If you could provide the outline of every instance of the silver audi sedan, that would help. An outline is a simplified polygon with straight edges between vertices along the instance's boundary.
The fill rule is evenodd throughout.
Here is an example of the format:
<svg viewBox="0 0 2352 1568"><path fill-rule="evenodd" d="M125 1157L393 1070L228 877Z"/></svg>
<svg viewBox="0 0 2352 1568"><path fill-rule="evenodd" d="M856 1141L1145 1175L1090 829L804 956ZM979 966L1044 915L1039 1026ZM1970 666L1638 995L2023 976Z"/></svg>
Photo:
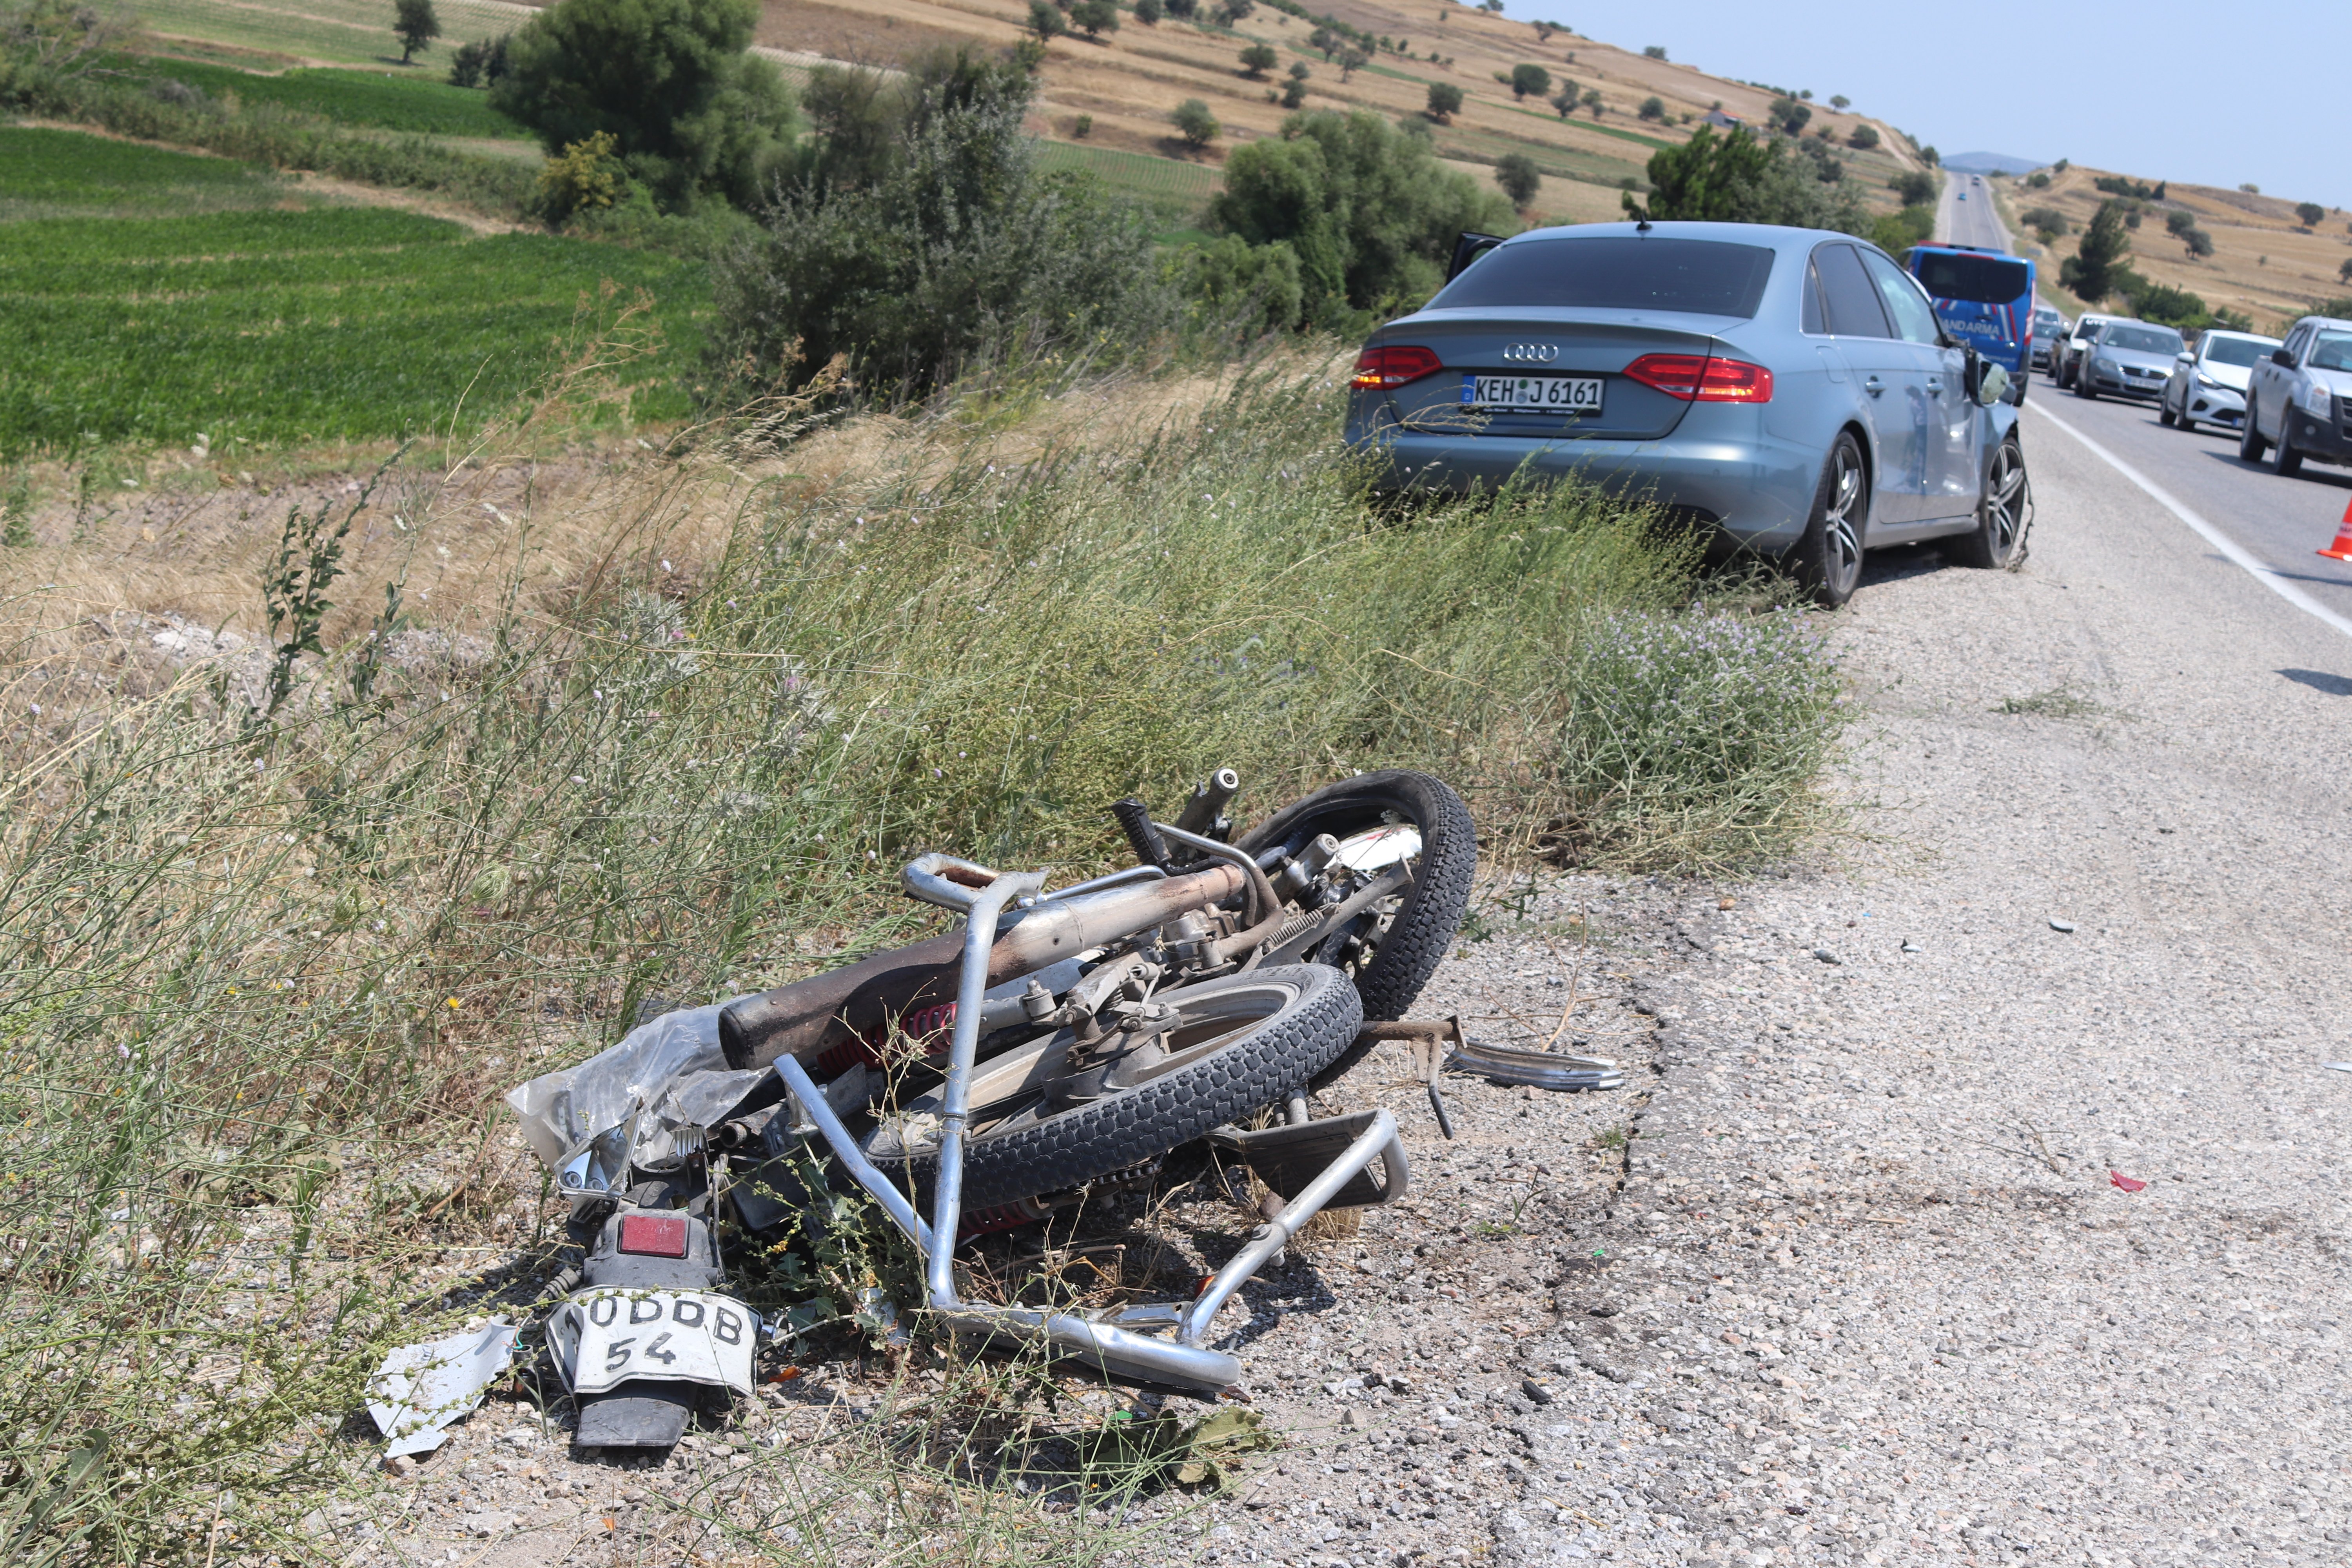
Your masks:
<svg viewBox="0 0 2352 1568"><path fill-rule="evenodd" d="M2026 471L2006 374L1946 336L1918 283L1875 247L1838 233L1764 226L1661 221L1539 229L1477 249L1466 236L1451 281L1424 309L1379 328L1358 359L1346 421L1349 442L1379 460L1383 489L1461 494L1493 490L1515 478L1580 477L1715 530L1732 545L1780 559L1825 606L1844 603L1858 584L1865 549L1936 539L1969 564L2011 567L2024 556Z"/></svg>

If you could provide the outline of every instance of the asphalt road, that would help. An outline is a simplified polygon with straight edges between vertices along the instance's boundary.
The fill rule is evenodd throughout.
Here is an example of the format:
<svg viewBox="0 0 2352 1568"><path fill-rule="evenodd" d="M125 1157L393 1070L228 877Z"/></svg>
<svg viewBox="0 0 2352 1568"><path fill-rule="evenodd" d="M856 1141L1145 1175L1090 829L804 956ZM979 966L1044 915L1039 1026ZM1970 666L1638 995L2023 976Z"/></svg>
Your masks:
<svg viewBox="0 0 2352 1568"><path fill-rule="evenodd" d="M2338 628L2352 636L2352 565L2319 557L2316 551L2333 541L2352 503L2352 469L2308 463L2299 478L2283 479L2238 459L2236 436L2206 428L2189 435L2158 425L2154 404L2104 397L2095 401L2059 392L2046 375L2035 374L2025 407L2029 468L2036 452L2051 443L2095 444L2095 457L2117 460L2204 523L2261 569L2268 584L2294 589L2347 624ZM1937 214L1937 237L1949 242L2008 248L2008 237L1988 190L1965 175L1948 174ZM2172 513L2149 534L2149 549L2199 552L2228 560L2229 554ZM2064 520L2044 510L2035 524L2040 531L2064 526ZM2282 601L2282 613L2306 613ZM2130 486L2134 479L2117 472L2117 481Z"/></svg>
<svg viewBox="0 0 2352 1568"><path fill-rule="evenodd" d="M1969 175L1948 173L1937 216L1937 238L1946 243L1985 247L2007 250L2009 238L1997 216L1989 189ZM1964 192L1968 199L1958 199Z"/></svg>

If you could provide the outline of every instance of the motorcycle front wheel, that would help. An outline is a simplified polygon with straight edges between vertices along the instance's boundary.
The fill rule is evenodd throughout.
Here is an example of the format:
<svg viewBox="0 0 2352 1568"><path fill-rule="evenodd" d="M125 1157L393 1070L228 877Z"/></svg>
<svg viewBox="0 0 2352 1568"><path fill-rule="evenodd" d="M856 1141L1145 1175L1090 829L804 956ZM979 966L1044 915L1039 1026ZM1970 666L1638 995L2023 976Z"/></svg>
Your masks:
<svg viewBox="0 0 2352 1568"><path fill-rule="evenodd" d="M1272 965L1161 994L1153 999L1169 1013L1162 1032L1121 1049L1081 1051L1067 1028L1044 1035L975 1065L962 1191L965 1208L981 1208L1075 1188L1167 1152L1282 1097L1308 1081L1356 1039L1364 1015L1354 988L1339 970L1318 964ZM887 1103L861 1141L866 1159L927 1203L937 1173L941 1085L893 1105Z"/></svg>

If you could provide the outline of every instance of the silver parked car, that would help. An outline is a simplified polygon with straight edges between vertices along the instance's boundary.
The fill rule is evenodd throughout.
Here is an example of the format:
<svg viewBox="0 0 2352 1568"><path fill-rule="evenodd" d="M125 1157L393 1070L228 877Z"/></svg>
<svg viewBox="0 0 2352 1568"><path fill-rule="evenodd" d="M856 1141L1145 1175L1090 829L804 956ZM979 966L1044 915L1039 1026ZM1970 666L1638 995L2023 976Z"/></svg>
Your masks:
<svg viewBox="0 0 2352 1568"><path fill-rule="evenodd" d="M2210 330L2201 334L2194 347L2179 355L2159 403L2158 423L2193 432L2201 421L2239 428L2243 418L2245 392L2252 365L2281 345L2279 339L2225 330Z"/></svg>
<svg viewBox="0 0 2352 1568"><path fill-rule="evenodd" d="M2294 324L2281 347L2252 367L2246 396L2247 408L2239 453L2247 463L2260 460L2268 447L2273 471L2282 475L2296 474L2306 457L2331 463L2352 463L2352 321L2306 316Z"/></svg>
<svg viewBox="0 0 2352 1568"><path fill-rule="evenodd" d="M1843 603L1858 584L1865 548L1949 536L1960 558L1983 566L2011 566L2023 556L2025 472L2015 409L2002 401L2009 376L1947 337L1919 284L1876 247L1829 231L1718 223L1650 222L1537 229L1477 252L1424 309L1379 328L1359 358L1346 425L1349 442L1384 459L1386 489L1454 494L1495 489L1517 476L1578 477L1659 502L1738 546L1783 560L1825 605Z"/></svg>
<svg viewBox="0 0 2352 1568"><path fill-rule="evenodd" d="M2159 397L2184 344L2178 329L2129 318L2105 321L2084 341L2080 362L2074 368L2073 385L2077 396L2092 400L2102 395L2135 397Z"/></svg>
<svg viewBox="0 0 2352 1568"><path fill-rule="evenodd" d="M2062 388L2072 384L2087 342L2101 325L2118 319L2108 315L2086 313L2077 320L2070 332L2056 345L2049 363L2052 379Z"/></svg>
<svg viewBox="0 0 2352 1568"><path fill-rule="evenodd" d="M2032 320L2032 341L2030 362L2030 368L2049 368L2053 363L2053 354L2058 346L2069 334L2070 328L2062 313L2050 306L2036 306Z"/></svg>

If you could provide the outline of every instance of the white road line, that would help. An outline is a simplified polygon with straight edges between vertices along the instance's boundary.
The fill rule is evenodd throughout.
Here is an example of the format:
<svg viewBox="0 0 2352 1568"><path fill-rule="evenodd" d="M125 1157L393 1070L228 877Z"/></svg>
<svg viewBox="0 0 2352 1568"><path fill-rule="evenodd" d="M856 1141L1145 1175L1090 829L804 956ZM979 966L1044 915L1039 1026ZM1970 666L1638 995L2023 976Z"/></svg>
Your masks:
<svg viewBox="0 0 2352 1568"><path fill-rule="evenodd" d="M2115 453L2059 416L2029 401L2024 407L2074 438L2157 501L2225 556L2287 602L2347 637L2352 637L2352 620L2324 606L2307 593L2252 555L2224 533Z"/></svg>

